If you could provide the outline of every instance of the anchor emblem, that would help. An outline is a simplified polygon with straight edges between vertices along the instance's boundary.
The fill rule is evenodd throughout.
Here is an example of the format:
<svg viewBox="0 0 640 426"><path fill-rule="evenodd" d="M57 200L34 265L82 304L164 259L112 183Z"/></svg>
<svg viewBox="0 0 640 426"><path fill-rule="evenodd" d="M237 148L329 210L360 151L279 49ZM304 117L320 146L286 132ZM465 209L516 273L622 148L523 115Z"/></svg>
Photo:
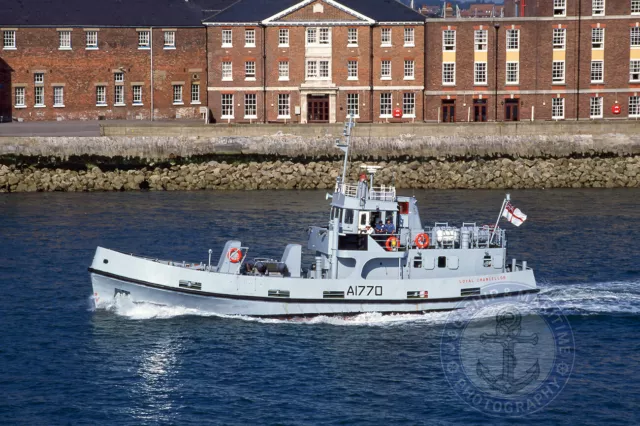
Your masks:
<svg viewBox="0 0 640 426"><path fill-rule="evenodd" d="M487 343L497 343L502 345L503 349L503 361L502 374L496 376L491 373L491 371L478 360L477 367L477 373L492 389L500 391L506 394L512 394L522 389L538 378L540 371L538 359L530 368L526 370L526 375L520 378L516 378L514 374L517 362L515 354L515 346L519 343L528 343L535 346L538 341L538 335L535 333L528 336L521 336L521 322L522 318L520 313L515 307L508 307L501 310L496 316L496 334L491 335L484 333L480 336L480 341L483 345Z"/></svg>

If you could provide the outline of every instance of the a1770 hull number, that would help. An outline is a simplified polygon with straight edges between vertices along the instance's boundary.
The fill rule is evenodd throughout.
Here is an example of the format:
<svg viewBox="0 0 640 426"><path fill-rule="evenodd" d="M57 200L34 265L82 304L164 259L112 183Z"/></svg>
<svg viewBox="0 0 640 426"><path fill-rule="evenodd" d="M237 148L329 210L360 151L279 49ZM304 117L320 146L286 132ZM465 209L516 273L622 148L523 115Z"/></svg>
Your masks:
<svg viewBox="0 0 640 426"><path fill-rule="evenodd" d="M356 296L383 296L383 290L382 286L349 286L346 294L347 296L351 295Z"/></svg>

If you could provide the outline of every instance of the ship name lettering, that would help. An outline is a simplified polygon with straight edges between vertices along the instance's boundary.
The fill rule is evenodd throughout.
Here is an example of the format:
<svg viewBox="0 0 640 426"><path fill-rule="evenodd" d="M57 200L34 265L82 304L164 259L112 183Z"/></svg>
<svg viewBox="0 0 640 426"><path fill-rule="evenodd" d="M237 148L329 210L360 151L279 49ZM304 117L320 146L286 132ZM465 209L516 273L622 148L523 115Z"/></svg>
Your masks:
<svg viewBox="0 0 640 426"><path fill-rule="evenodd" d="M349 286L346 295L360 296L363 295L368 296L372 295L378 296L382 296L383 291L381 286Z"/></svg>

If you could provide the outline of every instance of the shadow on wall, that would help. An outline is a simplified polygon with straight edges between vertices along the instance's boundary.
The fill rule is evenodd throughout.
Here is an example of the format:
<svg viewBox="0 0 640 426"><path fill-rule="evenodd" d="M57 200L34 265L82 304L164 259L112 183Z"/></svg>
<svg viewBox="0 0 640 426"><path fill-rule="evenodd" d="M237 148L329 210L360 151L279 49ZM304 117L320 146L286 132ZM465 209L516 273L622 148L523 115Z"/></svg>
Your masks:
<svg viewBox="0 0 640 426"><path fill-rule="evenodd" d="M0 123L5 122L12 122L12 95L11 90L12 86L11 81L12 71L13 71L3 58L0 57Z"/></svg>

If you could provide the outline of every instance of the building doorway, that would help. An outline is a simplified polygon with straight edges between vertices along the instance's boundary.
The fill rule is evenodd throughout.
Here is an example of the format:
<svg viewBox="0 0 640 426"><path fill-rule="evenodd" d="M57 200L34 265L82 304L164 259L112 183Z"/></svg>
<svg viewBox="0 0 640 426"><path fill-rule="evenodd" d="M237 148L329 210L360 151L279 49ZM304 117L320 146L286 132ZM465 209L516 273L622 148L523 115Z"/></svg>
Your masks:
<svg viewBox="0 0 640 426"><path fill-rule="evenodd" d="M487 99L476 99L473 101L474 115L474 122L487 122Z"/></svg>
<svg viewBox="0 0 640 426"><path fill-rule="evenodd" d="M329 95L307 95L307 122L312 123L329 123Z"/></svg>
<svg viewBox="0 0 640 426"><path fill-rule="evenodd" d="M519 121L519 99L505 99L505 121Z"/></svg>
<svg viewBox="0 0 640 426"><path fill-rule="evenodd" d="M455 122L455 100L442 100L442 122Z"/></svg>

